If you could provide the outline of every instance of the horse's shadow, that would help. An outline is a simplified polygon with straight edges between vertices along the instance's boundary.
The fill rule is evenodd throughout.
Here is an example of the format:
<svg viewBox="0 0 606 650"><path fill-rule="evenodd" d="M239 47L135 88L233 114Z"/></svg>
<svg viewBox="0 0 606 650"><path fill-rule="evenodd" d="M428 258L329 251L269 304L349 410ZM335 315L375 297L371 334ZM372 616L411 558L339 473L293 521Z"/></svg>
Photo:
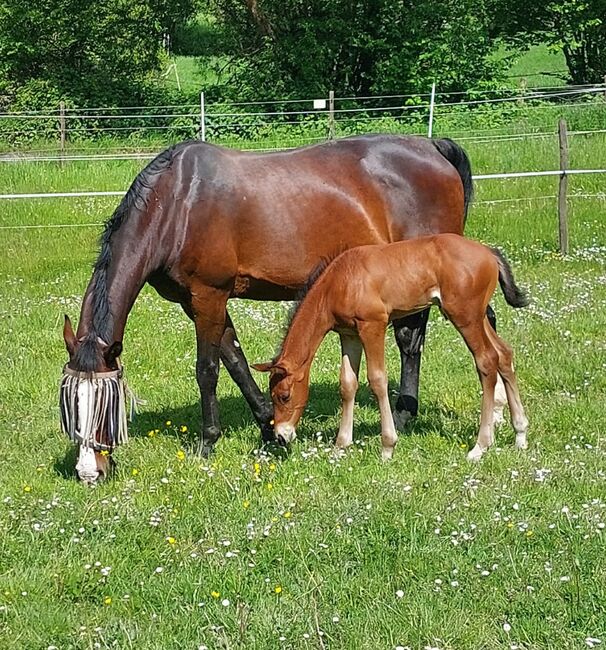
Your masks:
<svg viewBox="0 0 606 650"><path fill-rule="evenodd" d="M189 449L196 449L199 437L201 412L199 401L173 406L164 406L158 409L140 411L129 425L129 437L134 438L145 438L157 432L160 436L177 438L180 444ZM333 442L337 435L340 411L339 383L331 381L321 381L311 384L308 406L297 429L297 437L302 440L321 440L327 443ZM437 402L431 401L422 403L418 416L410 421L400 435L425 437L431 434L437 434L456 444L470 441L475 431L462 427L458 413ZM258 449L261 444L261 439L250 409L242 396L237 394L219 397L219 409L223 433L227 437L239 430L248 429L254 432L245 434L251 436L250 443L251 449ZM361 383L356 398L356 409L354 417L354 440L379 436L380 424L376 401L366 383ZM73 478L76 461L76 448L72 445L63 457L55 461L55 471L65 478ZM269 444L266 451L282 456L284 451Z"/></svg>

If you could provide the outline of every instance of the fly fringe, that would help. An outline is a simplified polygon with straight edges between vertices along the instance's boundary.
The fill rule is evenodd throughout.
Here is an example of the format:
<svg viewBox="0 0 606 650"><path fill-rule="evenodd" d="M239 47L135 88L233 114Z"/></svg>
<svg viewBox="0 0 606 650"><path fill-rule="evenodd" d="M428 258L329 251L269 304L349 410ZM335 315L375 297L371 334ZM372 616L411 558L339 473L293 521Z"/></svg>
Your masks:
<svg viewBox="0 0 606 650"><path fill-rule="evenodd" d="M81 373L65 367L60 386L60 410L61 428L73 442L98 451L112 451L115 447L128 441L127 418L126 404L128 400L131 422L138 405L144 402L137 399L124 380L122 369L103 373ZM99 434L104 434L102 439L98 439Z"/></svg>

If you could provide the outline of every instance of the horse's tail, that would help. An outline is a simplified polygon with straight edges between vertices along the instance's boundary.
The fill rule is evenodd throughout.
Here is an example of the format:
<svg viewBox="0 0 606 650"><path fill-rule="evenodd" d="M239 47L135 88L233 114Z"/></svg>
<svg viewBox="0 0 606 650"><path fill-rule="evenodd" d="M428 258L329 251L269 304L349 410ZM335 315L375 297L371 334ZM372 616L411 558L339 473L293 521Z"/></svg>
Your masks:
<svg viewBox="0 0 606 650"><path fill-rule="evenodd" d="M516 285L510 265L500 250L496 248L490 248L497 261L499 273L499 283L503 292L506 302L514 308L519 308L527 306L529 302L525 292Z"/></svg>
<svg viewBox="0 0 606 650"><path fill-rule="evenodd" d="M444 138L435 140L433 142L439 153L447 159L456 169L462 181L464 193L464 222L466 222L469 206L473 198L473 185L471 167L470 161L464 149L449 138Z"/></svg>

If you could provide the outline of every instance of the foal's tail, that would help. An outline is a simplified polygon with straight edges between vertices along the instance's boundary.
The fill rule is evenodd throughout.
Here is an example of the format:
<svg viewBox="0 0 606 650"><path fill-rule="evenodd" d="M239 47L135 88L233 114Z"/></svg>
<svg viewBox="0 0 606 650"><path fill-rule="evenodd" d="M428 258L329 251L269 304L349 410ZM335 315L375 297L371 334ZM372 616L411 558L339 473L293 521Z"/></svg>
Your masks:
<svg viewBox="0 0 606 650"><path fill-rule="evenodd" d="M471 165L466 152L459 144L448 138L435 139L433 143L441 155L445 157L455 168L460 176L463 187L464 195L464 220L466 220L470 203L473 197L473 187Z"/></svg>
<svg viewBox="0 0 606 650"><path fill-rule="evenodd" d="M491 251L497 260L499 272L499 283L507 303L515 308L520 308L528 305L529 301L524 291L516 285L510 265L500 250L496 248L490 248Z"/></svg>

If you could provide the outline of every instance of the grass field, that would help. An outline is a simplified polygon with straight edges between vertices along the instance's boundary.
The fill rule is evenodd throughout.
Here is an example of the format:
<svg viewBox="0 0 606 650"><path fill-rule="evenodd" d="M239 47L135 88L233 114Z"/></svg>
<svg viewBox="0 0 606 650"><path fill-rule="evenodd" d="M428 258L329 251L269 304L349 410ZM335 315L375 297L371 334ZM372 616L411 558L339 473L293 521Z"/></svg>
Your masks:
<svg viewBox="0 0 606 650"><path fill-rule="evenodd" d="M513 312L498 295L495 302L501 334L514 346L522 397L531 422L529 451L516 453L509 424L498 431L498 445L476 466L464 460L476 434L481 396L471 357L453 328L434 312L430 324L422 371L421 413L401 437L393 463L380 463L379 414L364 382L356 412L355 447L337 456L331 445L338 426L338 346L335 334L326 339L313 366L311 399L296 443L287 457L271 457L258 452L258 434L242 397L222 371L219 391L225 435L209 463L191 454L200 425L192 327L180 310L145 288L135 305L126 332L123 359L131 386L147 402L130 428L131 441L115 453L118 469L112 481L90 490L73 480L74 451L58 430L57 387L65 355L60 331L64 312L76 320L100 230L93 225L110 215L116 200L94 199L3 202L1 216L0 300L2 372L0 378L0 647L17 649L160 648L332 648L373 649L584 648L606 643L606 484L604 426L606 411L606 204L603 175L570 178L571 254L564 259L557 254L555 198L515 203L485 203L506 198L555 195L554 179L480 181L466 233L505 249L519 282L531 293L531 307ZM3 167L1 191L125 189L140 163L118 163L24 164ZM234 301L230 309L250 361L266 361L278 346L288 306ZM557 164L557 144L544 140L502 145L468 143L475 172L544 169ZM572 166L604 166L604 142L575 138ZM398 369L395 344L387 340L390 374L395 386ZM71 225L67 227L22 229L22 225Z"/></svg>

